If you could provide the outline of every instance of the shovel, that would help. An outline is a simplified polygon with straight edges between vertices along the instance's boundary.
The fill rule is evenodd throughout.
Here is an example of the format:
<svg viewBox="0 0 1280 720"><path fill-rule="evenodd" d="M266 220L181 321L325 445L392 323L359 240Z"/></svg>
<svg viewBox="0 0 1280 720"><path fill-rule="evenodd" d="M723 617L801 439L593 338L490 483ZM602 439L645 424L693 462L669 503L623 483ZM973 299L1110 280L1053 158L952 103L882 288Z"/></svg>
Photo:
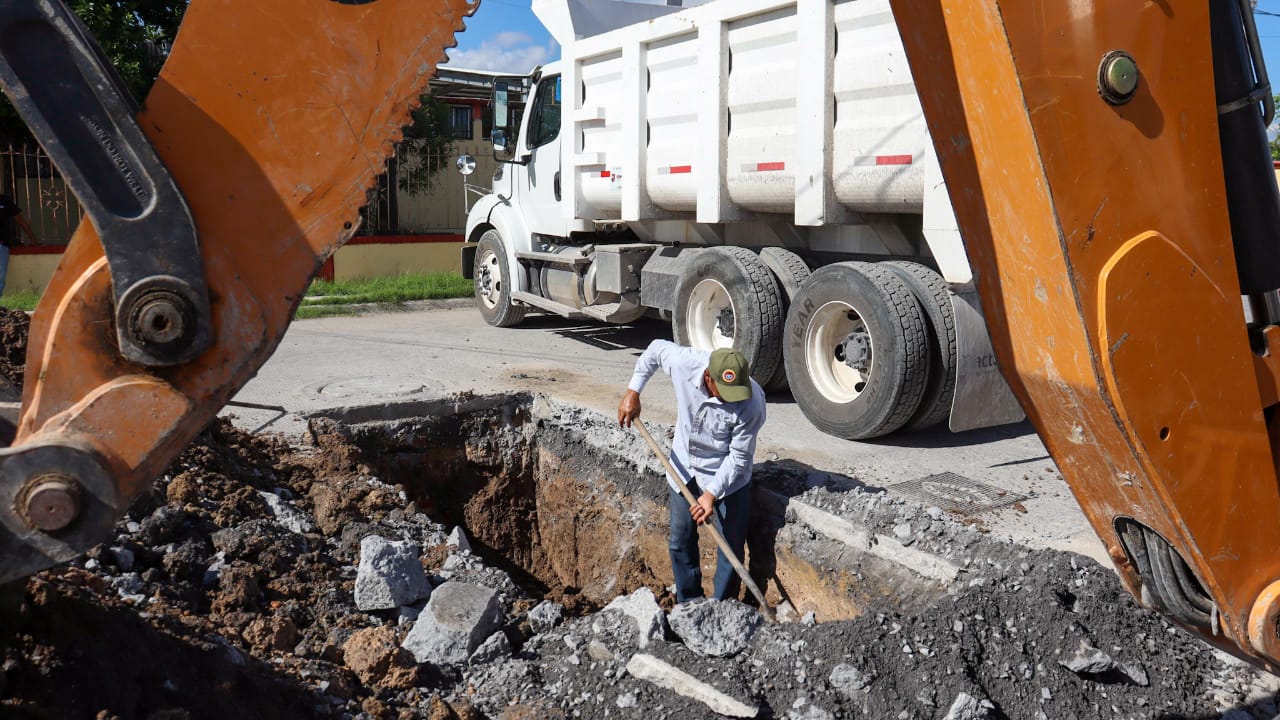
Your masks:
<svg viewBox="0 0 1280 720"><path fill-rule="evenodd" d="M759 610L770 624L776 622L774 614L765 599L764 595L748 573L713 522L702 523L710 532L720 550L730 561L737 574L759 603ZM634 424L639 432L671 477L684 481L683 475L676 471L640 419L636 417ZM677 482L682 494L691 507L695 504L696 500L688 489L685 482Z"/></svg>

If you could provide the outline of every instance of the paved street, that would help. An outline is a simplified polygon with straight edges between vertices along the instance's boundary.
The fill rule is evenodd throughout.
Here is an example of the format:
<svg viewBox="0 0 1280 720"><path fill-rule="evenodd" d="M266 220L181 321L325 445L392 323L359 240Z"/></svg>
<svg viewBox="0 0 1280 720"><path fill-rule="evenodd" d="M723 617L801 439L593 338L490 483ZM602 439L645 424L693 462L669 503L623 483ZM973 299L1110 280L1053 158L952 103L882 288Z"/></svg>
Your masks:
<svg viewBox="0 0 1280 720"><path fill-rule="evenodd" d="M613 416L637 356L653 338L671 338L668 324L647 320L626 327L583 324L552 317L531 316L517 328L498 329L487 326L468 301L444 301L427 310L295 321L273 357L235 400L285 407L288 415L232 407L227 409L244 428L298 433L304 426L298 415L326 408L440 396L465 390L481 394L518 390L542 393ZM1070 549L1106 561L1102 548L1028 423L957 434L945 430L897 436L874 442L849 442L825 435L810 425L788 394L770 396L769 417L758 447L757 461L786 460L883 488L949 471L1010 493L1030 495L1020 506L982 512L978 515L993 532L1035 547ZM644 417L657 422L674 423L674 398L669 381L658 376L643 395Z"/></svg>

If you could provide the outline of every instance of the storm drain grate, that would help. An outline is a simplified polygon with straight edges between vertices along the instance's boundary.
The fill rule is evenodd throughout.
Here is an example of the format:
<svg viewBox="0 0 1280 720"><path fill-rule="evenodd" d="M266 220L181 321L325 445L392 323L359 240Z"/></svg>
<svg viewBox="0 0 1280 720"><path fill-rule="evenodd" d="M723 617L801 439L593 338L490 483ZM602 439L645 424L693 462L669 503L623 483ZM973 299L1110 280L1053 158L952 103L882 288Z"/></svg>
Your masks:
<svg viewBox="0 0 1280 720"><path fill-rule="evenodd" d="M950 472L934 475L893 485L888 488L893 493L913 499L927 506L936 506L946 511L970 515L1007 506L1025 500L1028 496L1014 493Z"/></svg>

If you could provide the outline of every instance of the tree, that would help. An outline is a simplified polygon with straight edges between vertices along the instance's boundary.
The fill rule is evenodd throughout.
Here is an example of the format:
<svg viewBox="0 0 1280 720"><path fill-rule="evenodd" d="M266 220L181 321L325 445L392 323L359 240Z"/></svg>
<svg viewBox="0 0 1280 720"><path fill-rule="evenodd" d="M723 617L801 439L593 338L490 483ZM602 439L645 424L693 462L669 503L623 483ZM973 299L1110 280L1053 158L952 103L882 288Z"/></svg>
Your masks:
<svg viewBox="0 0 1280 720"><path fill-rule="evenodd" d="M68 4L98 41L104 52L124 81L125 85L136 99L144 98L158 74L181 24L188 0L116 0L112 2L100 2L92 0L69 0ZM33 138L9 101L0 98L0 141L15 143L31 142Z"/></svg>
<svg viewBox="0 0 1280 720"><path fill-rule="evenodd" d="M439 172L449 166L454 146L454 139L450 122L450 108L446 103L430 94L421 95L421 106L412 112L411 123L405 128L404 139L397 154L397 187L412 196L430 191L435 177Z"/></svg>

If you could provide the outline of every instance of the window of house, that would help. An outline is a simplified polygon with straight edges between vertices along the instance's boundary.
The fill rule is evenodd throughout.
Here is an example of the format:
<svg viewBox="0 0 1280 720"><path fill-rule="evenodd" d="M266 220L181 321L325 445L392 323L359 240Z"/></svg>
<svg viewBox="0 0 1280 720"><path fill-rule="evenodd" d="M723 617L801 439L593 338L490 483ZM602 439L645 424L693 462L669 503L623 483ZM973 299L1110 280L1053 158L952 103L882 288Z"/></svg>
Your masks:
<svg viewBox="0 0 1280 720"><path fill-rule="evenodd" d="M528 146L531 149L550 143L558 137L561 121L561 105L560 76L557 75L542 79L539 83L535 100L529 129Z"/></svg>
<svg viewBox="0 0 1280 720"><path fill-rule="evenodd" d="M468 106L450 106L449 124L451 138L468 140L472 139L472 109Z"/></svg>

